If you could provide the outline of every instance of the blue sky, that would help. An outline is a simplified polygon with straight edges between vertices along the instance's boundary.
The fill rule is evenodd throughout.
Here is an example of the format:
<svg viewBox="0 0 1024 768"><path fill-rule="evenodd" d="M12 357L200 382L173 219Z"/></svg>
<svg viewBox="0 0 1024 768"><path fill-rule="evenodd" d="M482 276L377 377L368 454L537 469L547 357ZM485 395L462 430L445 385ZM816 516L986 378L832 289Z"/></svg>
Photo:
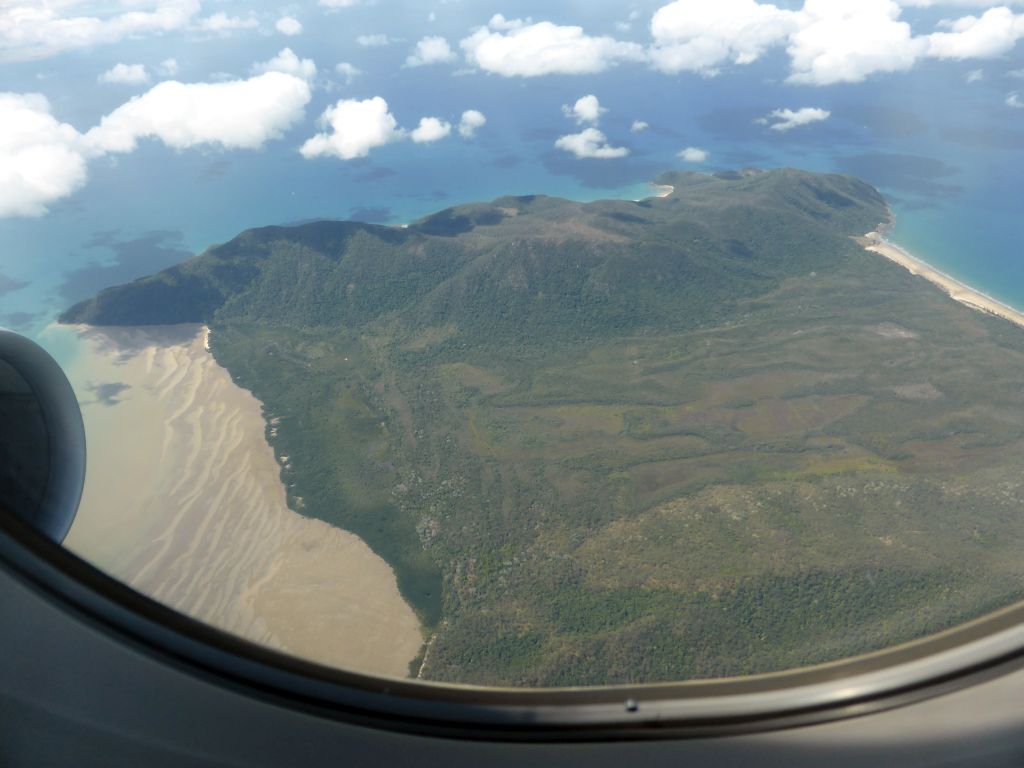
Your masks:
<svg viewBox="0 0 1024 768"><path fill-rule="evenodd" d="M575 2L515 3L360 1L250 4L201 0L21 1L0 6L0 324L37 328L68 302L108 285L156 270L251 226L333 216L396 224L450 204L512 193L549 193L581 198L644 195L644 184L662 169L792 165L854 173L883 188L898 210L906 237L942 266L1003 290L1004 299L1024 298L1018 251L1021 154L1024 149L1024 2L817 0L771 4L740 0L615 3ZM985 253L963 260L963 230L984 226L989 240Z"/></svg>

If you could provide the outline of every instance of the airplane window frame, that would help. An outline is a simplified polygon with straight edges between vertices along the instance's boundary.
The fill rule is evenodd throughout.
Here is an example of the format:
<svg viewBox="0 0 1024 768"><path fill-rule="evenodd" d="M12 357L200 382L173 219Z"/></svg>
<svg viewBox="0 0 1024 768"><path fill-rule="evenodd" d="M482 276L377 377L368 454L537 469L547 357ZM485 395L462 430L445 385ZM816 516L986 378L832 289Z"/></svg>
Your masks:
<svg viewBox="0 0 1024 768"><path fill-rule="evenodd" d="M304 711L353 724L396 732L473 740L532 742L574 742L702 737L763 732L848 718L908 704L998 677L1024 667L1024 601L943 632L890 649L829 664L757 676L651 684L539 689L504 689L379 677L322 666L248 641L183 615L137 592L74 555L15 516L0 509L0 565L35 590L142 653L153 655L203 678Z"/></svg>

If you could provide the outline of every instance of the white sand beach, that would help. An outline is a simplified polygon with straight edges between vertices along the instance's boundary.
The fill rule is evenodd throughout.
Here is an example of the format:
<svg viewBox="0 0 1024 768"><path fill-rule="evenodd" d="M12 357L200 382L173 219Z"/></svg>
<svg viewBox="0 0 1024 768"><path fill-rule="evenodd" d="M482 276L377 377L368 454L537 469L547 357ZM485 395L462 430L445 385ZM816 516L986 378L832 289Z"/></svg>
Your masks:
<svg viewBox="0 0 1024 768"><path fill-rule="evenodd" d="M193 325L150 328L77 328L90 352L68 372L81 400L88 441L88 473L82 505L66 543L70 549L144 593L187 614L244 637L325 664L371 673L403 677L424 642L417 616L399 594L393 570L358 537L320 521L303 517L288 509L276 457L266 439L261 404L247 391L237 386L208 350L206 327Z"/></svg>
<svg viewBox="0 0 1024 768"><path fill-rule="evenodd" d="M868 250L879 254L906 268L912 274L920 276L938 286L953 299L973 308L1004 318L1024 328L1024 313L1017 310L961 282L915 257L904 249L885 239L880 232L874 231L867 234L858 241Z"/></svg>

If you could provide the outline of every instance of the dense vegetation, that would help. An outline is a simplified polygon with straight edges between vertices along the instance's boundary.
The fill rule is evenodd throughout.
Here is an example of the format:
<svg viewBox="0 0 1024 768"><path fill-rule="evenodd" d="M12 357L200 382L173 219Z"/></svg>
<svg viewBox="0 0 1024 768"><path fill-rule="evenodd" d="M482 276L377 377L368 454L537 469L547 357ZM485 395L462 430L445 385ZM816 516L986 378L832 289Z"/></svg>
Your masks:
<svg viewBox="0 0 1024 768"><path fill-rule="evenodd" d="M402 229L333 221L253 230L169 271L106 292L69 310L64 320L108 325L207 321L217 359L264 403L293 508L355 531L395 567L400 587L423 619L431 640L414 673L441 680L528 685L642 681L747 673L821 661L899 642L968 618L1022 595L1024 572L1018 553L1024 533L1024 331L966 308L852 241L888 216L879 193L854 178L787 171L667 175L658 181L676 187L668 198L581 204L545 197L518 197L448 209Z"/></svg>

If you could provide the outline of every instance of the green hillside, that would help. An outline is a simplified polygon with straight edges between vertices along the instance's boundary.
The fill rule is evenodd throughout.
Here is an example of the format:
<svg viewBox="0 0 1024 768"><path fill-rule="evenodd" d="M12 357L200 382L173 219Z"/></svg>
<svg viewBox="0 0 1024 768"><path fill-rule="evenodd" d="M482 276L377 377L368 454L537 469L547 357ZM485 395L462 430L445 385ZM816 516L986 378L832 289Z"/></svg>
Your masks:
<svg viewBox="0 0 1024 768"><path fill-rule="evenodd" d="M964 307L851 240L889 217L881 195L855 178L785 170L707 175L670 173L657 180L675 188L669 197L583 204L535 195L449 208L402 229L338 221L252 230L175 268L103 293L68 310L61 320L99 324L209 323L215 357L280 420L270 442L290 459L285 474L293 509L354 531L389 562L432 638L422 673L425 678L495 684L540 685L644 681L749 673L821 661L897 643L949 625L1021 596L1024 572L1018 553L1024 534L1024 331Z"/></svg>

